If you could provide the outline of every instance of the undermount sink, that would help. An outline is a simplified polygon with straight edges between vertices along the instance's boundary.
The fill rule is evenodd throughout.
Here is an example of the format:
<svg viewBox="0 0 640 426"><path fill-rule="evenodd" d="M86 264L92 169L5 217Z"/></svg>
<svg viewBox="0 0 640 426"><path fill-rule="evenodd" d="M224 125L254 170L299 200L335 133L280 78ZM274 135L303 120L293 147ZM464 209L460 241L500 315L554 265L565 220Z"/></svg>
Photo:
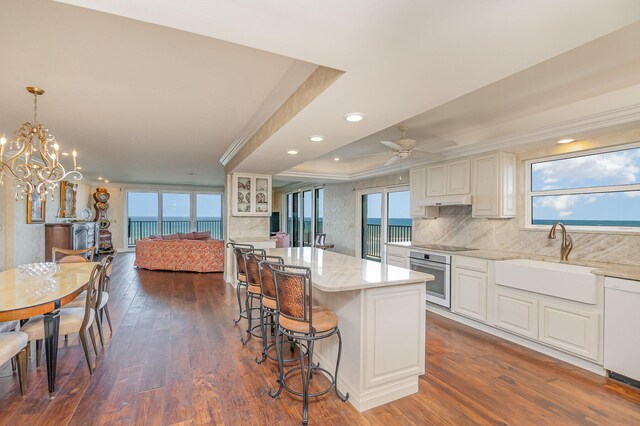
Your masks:
<svg viewBox="0 0 640 426"><path fill-rule="evenodd" d="M593 268L589 267L524 259L500 261L495 263L495 283L499 285L547 295L590 304L598 304L598 277L590 272Z"/></svg>

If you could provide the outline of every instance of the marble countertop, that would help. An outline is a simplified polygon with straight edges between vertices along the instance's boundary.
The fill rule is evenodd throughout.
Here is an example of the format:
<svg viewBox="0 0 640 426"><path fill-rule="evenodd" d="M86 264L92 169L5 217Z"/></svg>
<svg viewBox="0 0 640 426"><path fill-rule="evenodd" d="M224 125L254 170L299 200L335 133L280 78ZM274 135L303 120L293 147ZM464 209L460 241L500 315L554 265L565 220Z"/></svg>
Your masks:
<svg viewBox="0 0 640 426"><path fill-rule="evenodd" d="M385 287L405 284L422 283L433 280L435 276L378 262L367 260L319 249L307 247L308 248L275 248L267 249L268 254L283 257L286 264L310 267L312 272L312 279L313 287L325 292L335 292L357 290L379 287Z"/></svg>
<svg viewBox="0 0 640 426"><path fill-rule="evenodd" d="M484 259L497 261L519 259L526 259L568 264L573 265L590 267L594 268L591 272L596 275L606 276L640 281L640 266L636 266L593 261L587 261L570 259L569 261L563 261L555 257L505 251L483 249L451 252L429 249L429 251L442 252L451 255L480 258ZM391 245L422 250L426 249L411 245L411 243L386 243Z"/></svg>

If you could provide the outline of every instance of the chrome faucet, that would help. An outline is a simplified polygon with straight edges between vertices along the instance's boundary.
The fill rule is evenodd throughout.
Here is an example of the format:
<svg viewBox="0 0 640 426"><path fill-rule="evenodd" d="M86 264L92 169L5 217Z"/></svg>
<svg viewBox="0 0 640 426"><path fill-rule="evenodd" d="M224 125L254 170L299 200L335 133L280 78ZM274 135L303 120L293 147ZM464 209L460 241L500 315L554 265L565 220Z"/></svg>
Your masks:
<svg viewBox="0 0 640 426"><path fill-rule="evenodd" d="M561 257L563 261L567 261L570 253L573 247L572 240L570 236L567 232L566 228L564 224L560 222L557 222L553 224L548 237L550 239L555 239L556 237L555 232L558 225L561 227L562 231Z"/></svg>

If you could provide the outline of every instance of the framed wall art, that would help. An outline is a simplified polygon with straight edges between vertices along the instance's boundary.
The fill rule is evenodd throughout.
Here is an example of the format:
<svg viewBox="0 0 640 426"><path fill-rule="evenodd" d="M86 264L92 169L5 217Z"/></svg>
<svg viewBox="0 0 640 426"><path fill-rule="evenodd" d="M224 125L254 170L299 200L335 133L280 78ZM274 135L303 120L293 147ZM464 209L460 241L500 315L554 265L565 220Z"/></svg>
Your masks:
<svg viewBox="0 0 640 426"><path fill-rule="evenodd" d="M59 218L76 218L76 203L77 189L78 185L76 184L65 181L62 181L60 188L60 203Z"/></svg>
<svg viewBox="0 0 640 426"><path fill-rule="evenodd" d="M27 224L45 223L46 213L46 197L35 192L31 194L31 196L27 197Z"/></svg>

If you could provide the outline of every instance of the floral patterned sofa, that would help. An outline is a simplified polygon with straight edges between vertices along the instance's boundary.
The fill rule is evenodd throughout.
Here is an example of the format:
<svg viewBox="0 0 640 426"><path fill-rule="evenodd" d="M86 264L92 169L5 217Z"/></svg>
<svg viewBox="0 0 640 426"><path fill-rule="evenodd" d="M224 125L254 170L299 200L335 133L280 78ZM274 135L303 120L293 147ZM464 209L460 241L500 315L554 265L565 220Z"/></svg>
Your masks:
<svg viewBox="0 0 640 426"><path fill-rule="evenodd" d="M187 271L194 272L222 272L224 267L224 244L222 240L211 239L209 233L202 233L177 234L161 236L154 236L136 241L136 259L134 265L137 267L152 270Z"/></svg>

